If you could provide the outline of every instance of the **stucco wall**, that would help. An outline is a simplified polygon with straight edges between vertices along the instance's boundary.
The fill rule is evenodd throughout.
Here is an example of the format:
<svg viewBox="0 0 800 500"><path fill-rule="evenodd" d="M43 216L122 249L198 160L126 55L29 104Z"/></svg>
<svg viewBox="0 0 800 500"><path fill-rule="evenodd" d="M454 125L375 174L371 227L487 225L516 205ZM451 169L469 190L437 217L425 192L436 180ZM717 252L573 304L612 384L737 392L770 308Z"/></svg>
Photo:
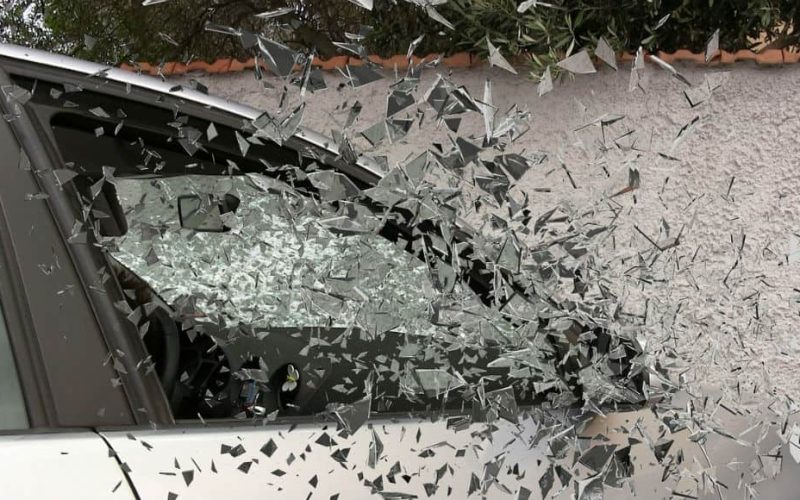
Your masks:
<svg viewBox="0 0 800 500"><path fill-rule="evenodd" d="M492 79L494 104L502 115L513 103L530 112L529 129L509 151L547 151L548 162L529 171L511 190L519 198L526 192L535 217L558 205L573 213L582 213L584 223L613 224L613 236L597 246L595 267L606 287L620 298L620 315L643 317L642 337L662 353L675 350L686 366L685 377L700 395L720 395L728 406L759 412L782 396L800 397L798 351L800 283L800 221L800 177L796 161L799 98L795 94L799 67L760 67L746 63L714 68L686 64L677 67L693 84L693 94L709 94L703 103L692 107L684 94L688 87L655 66L647 66L641 89L628 92L630 67L601 68L598 73L558 82L553 92L539 98L534 81L493 68L451 71L452 82L465 86L476 100L483 97L485 79ZM305 125L325 133L340 126L356 99L364 107L353 130L362 131L384 117L387 91L395 76L387 71L386 79L355 90L341 85L342 77L326 74L329 89L306 96ZM266 88L250 72L215 76L196 76L211 92L272 112L277 110L281 81L266 79L274 89ZM426 115L422 129L415 125L404 141L375 149L374 153L387 155L392 165L439 142L447 143L448 130L434 122L432 109L421 103ZM777 442L774 434L752 450L727 441L707 448L720 476L736 483L736 474L724 466L735 456L747 463L756 448L763 454ZM637 475L637 493L657 497L669 495L660 485L660 468L645 466ZM776 483L766 483L758 489L769 498L781 498L794 489L792 468ZM598 432L624 438L615 428L631 428L634 416L613 415L596 423ZM483 135L483 118L476 112L464 120L458 134L477 139ZM613 196L627 185L630 168L639 169L641 187L630 193ZM416 94L418 103L436 78L437 70L426 70ZM609 113L625 116L610 127L584 126ZM679 236L679 246L659 252L643 234L656 242ZM742 432L757 418L750 416L728 427ZM289 99L299 98L292 90Z"/></svg>
<svg viewBox="0 0 800 500"><path fill-rule="evenodd" d="M647 300L647 334L656 342L667 341L694 362L688 375L713 384L753 383L760 394L773 389L798 398L800 389L794 382L800 374L798 328L798 265L789 257L793 231L799 233L800 183L796 160L799 99L796 95L797 67L759 67L746 62L715 69L692 65L678 67L700 94L713 87L713 95L693 108L684 94L687 87L664 71L648 65L641 89L629 92L629 68L601 68L598 73L558 82L553 92L539 98L534 81L494 68L452 71L450 78L481 100L486 78L492 80L494 104L501 113L514 104L531 112L530 129L510 149L547 151L550 160L529 172L511 192L528 192L535 216L563 202L591 212L593 221L610 222L617 211L615 237L599 250L606 283L625 300L622 312L644 315ZM356 99L364 106L353 129L359 131L380 120L385 112L387 91L395 76L388 71L384 80L356 89L338 86L343 82L337 74L325 74L329 89L306 95L305 125L327 133L341 123ZM270 90L248 73L196 77L213 92L275 113L281 82L269 79ZM422 128L415 126L404 141L379 148L375 153L388 155L391 164L447 138L446 127L433 125L432 110L423 104L428 113ZM636 228L657 241L667 223L672 237L680 235L680 246L664 253L644 276L635 269L639 253L651 261L653 246ZM474 113L463 121L459 135L480 137L484 131L481 115ZM626 185L629 167L637 167L642 178L639 191L609 198ZM599 125L578 129L605 114L624 114L624 119L602 131ZM426 70L416 95L419 103L440 70ZM679 144L672 146L681 129L696 118L700 119ZM570 183L560 161L571 172L576 188ZM743 236L744 243L738 265L733 269Z"/></svg>

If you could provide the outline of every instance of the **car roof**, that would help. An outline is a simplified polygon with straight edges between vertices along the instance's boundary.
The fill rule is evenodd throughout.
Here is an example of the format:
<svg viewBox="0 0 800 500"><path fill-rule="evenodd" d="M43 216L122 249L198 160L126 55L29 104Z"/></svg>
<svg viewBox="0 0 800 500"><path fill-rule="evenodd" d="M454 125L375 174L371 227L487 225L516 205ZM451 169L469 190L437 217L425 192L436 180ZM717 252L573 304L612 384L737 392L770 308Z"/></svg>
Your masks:
<svg viewBox="0 0 800 500"><path fill-rule="evenodd" d="M0 43L0 58L7 58L61 70L69 71L88 76L96 75L110 81L116 82L159 93L171 95L200 105L236 115L245 119L252 120L263 114L264 111L244 104L201 92L186 86L180 86L180 94L176 95L176 82L118 68L45 51L12 44ZM295 134L297 138L338 155L338 146L332 139L311 129L300 126ZM363 155L358 159L357 166L372 175L382 179L385 174L374 159Z"/></svg>

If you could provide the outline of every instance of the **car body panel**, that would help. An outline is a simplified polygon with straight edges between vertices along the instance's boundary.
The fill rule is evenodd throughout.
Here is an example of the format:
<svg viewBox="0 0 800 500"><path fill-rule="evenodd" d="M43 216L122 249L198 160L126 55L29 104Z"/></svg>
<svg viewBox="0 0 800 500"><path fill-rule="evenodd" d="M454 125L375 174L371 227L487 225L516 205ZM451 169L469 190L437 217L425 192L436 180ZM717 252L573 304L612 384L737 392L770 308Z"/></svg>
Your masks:
<svg viewBox="0 0 800 500"><path fill-rule="evenodd" d="M79 498L84 499L136 499L119 464L100 435L90 431L71 431L55 433L34 433L0 436L0 483L2 487L2 497L8 499Z"/></svg>
<svg viewBox="0 0 800 500"><path fill-rule="evenodd" d="M374 419L346 439L338 436L335 425L324 426L311 424L234 427L211 426L172 430L112 431L103 433L122 461L130 466L130 476L142 498L166 498L171 491L181 499L226 498L329 498L337 493L341 499L382 498L392 498L389 492L400 492L420 498L448 497L448 488L453 488L448 498L466 498L475 485L474 474L479 481L478 492L486 492L486 498L506 498L518 489L517 480L509 481L508 469L518 464L518 474L523 474L531 491L545 467L546 440L531 446L539 426L530 419L518 428L507 421L497 421L495 432L485 432L486 426L472 426L459 431L448 427L446 421L392 420ZM432 495L427 494L425 484L437 486ZM191 483L187 484L183 474L190 470ZM390 474L395 464L399 464L399 473ZM375 436L380 440L376 457ZM401 476L410 475L408 482Z"/></svg>
<svg viewBox="0 0 800 500"><path fill-rule="evenodd" d="M99 422L106 421L108 425L121 425L130 421L131 410L121 387L112 387L111 381L116 372L107 364L108 348L96 321L91 297L92 289L86 286L73 265L75 245L68 245L55 219L45 183L53 180L44 175L45 163L42 159L41 140L34 132L18 140L9 140L12 127L16 136L20 137L23 117L0 123L0 149L4 150L0 162L1 181L0 187L0 253L11 263L2 272L4 280L14 284L0 292L7 319L13 320L14 316L26 318L22 323L16 321L8 326L25 392L30 395L33 386L38 387L47 410L32 415L31 426L54 426L87 427L87 413ZM18 357L24 347L28 355L24 361ZM28 397L29 412L36 403ZM82 378L84 383L76 385L74 380ZM98 398L104 399L104 404L96 405ZM69 216L70 228L75 217Z"/></svg>

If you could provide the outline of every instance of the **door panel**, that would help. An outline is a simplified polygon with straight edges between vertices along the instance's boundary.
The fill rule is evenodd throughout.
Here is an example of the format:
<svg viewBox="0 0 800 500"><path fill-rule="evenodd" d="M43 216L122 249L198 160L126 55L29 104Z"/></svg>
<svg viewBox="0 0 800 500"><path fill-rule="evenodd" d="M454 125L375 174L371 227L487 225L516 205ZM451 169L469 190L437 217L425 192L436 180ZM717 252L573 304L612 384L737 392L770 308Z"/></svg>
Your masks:
<svg viewBox="0 0 800 500"><path fill-rule="evenodd" d="M89 432L46 434L28 434L12 436L0 436L0 482L3 498L14 499L74 498L89 499L131 499L135 497L119 465L109 452L109 448L99 435Z"/></svg>
<svg viewBox="0 0 800 500"><path fill-rule="evenodd" d="M486 498L515 498L520 484L532 491L538 491L537 482L548 462L544 460L546 441L528 449L539 426L527 419L519 429L505 421L498 421L493 433L485 432L487 425L473 425L459 432L447 428L446 421L374 420L371 429L365 426L348 438L338 436L335 425L309 424L260 427L210 427L155 431L113 432L103 433L122 460L131 467L130 478L142 498L166 498L170 492L182 499L229 498L245 499L256 498L328 499L338 493L340 499L382 498L378 488L384 493L399 492L422 498L466 498L474 484L473 473L485 488ZM382 444L374 468L369 464L375 431ZM516 464L524 476L521 481L507 473ZM497 481L483 480L493 476L497 466ZM435 489L438 469L442 475ZM369 484L377 479L375 487Z"/></svg>

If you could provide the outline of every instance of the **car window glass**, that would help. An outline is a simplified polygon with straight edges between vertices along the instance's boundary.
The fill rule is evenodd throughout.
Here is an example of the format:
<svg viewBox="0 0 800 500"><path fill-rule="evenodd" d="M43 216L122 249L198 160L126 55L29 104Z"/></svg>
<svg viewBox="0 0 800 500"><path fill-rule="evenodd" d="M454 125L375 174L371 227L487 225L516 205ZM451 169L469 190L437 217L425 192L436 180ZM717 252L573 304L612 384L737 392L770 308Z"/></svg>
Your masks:
<svg viewBox="0 0 800 500"><path fill-rule="evenodd" d="M257 327L363 326L424 333L434 327L427 319L430 301L436 297L423 263L393 243L371 232L337 235L325 226L337 217L331 209L312 204L311 200L265 192L256 188L249 177L191 175L160 178L119 178L115 180L116 191L127 219L128 233L114 240L111 255L144 280L168 303L172 304L193 297L206 322L242 323ZM225 221L232 227L227 232L198 232L180 227L178 197L197 193L212 194L218 197L232 193L242 203ZM316 212L313 216L307 205Z"/></svg>
<svg viewBox="0 0 800 500"><path fill-rule="evenodd" d="M2 304L0 304L0 430L10 430L28 428L28 422L26 409L20 385L3 312Z"/></svg>
<svg viewBox="0 0 800 500"><path fill-rule="evenodd" d="M303 414L322 412L330 402L348 403L362 398L365 391L383 395L373 403L373 410L405 411L426 406L426 397L434 398L487 375L492 371L463 361L477 358L477 351L466 348L474 339L513 335L513 326L485 307L475 295L457 284L447 296L434 289L425 263L395 243L373 232L380 219L365 209L349 205L355 213L346 218L339 209L261 176L184 175L168 177L140 176L114 179L115 190L126 219L127 233L103 240L112 258L142 280L142 284L173 310L190 336L185 338L182 359L192 359L184 352L202 348L206 364L223 363L225 370L213 368L206 399L198 408L204 418L237 416L238 410L227 405L238 400L252 384L263 384L279 394L294 377L275 385L275 374L292 365L304 381L291 408L263 394L258 395L261 416L280 409ZM217 199L233 195L239 200L237 210L222 215L227 231L204 232L180 226L179 198L202 194ZM192 386L200 376L196 365L181 365L181 387ZM175 403L178 418L192 418L198 413L197 404ZM233 395L223 389L231 386L230 372L242 387ZM449 370L442 369L451 357L455 366ZM534 361L540 354L528 352L525 356ZM453 397L452 404L462 406L464 401ZM226 405L227 410L209 410Z"/></svg>

